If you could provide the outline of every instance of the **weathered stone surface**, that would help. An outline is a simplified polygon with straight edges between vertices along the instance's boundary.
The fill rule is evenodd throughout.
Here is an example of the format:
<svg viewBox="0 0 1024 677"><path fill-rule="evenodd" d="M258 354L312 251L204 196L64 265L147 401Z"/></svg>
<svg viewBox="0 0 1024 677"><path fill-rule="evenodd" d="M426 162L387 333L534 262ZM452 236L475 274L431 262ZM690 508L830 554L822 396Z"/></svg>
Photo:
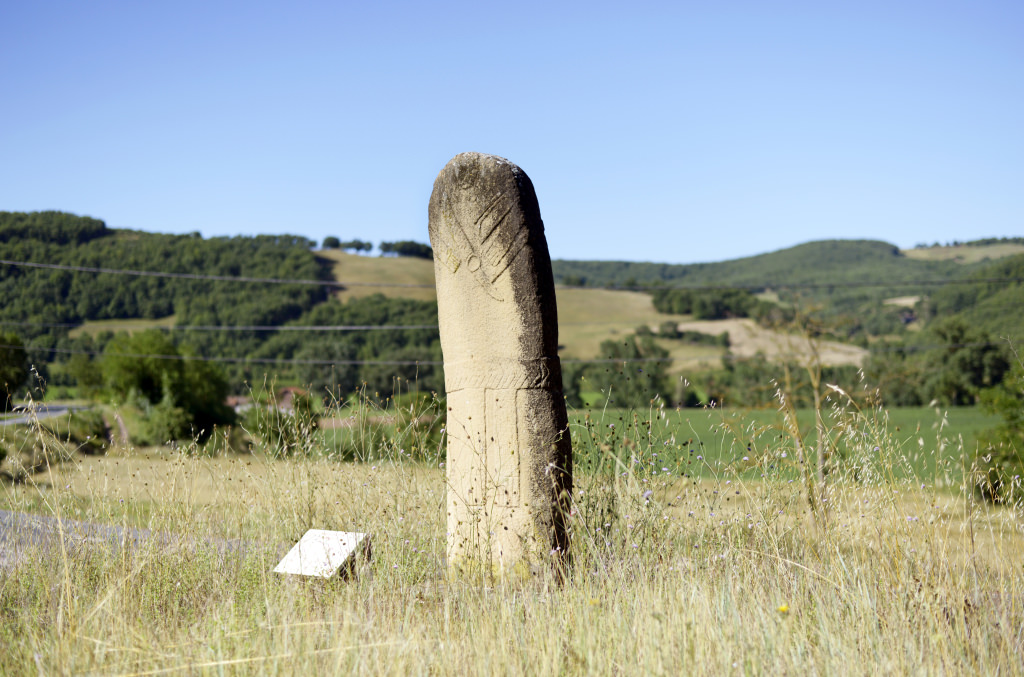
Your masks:
<svg viewBox="0 0 1024 677"><path fill-rule="evenodd" d="M447 504L449 565L479 567L500 575L515 570L525 572L554 552L556 566L564 562L569 547L565 519L571 494L571 450L557 348L557 319L553 276L537 199L530 179L519 167L500 157L466 152L453 158L437 176L429 204L429 231L434 254L440 328L448 406Z"/></svg>

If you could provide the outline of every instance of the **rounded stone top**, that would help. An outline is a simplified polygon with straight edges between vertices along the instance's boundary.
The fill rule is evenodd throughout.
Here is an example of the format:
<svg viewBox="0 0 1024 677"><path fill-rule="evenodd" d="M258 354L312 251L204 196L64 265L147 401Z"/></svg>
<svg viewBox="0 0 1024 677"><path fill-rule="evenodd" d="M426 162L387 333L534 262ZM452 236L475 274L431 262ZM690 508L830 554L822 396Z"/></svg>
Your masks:
<svg viewBox="0 0 1024 677"><path fill-rule="evenodd" d="M526 173L518 166L504 157L478 152L465 152L457 155L450 160L439 173L435 181L435 190L442 186L442 192L454 191L470 199L501 193L509 194L509 189L520 195L519 199L527 211L539 218L539 209L536 205L536 195L531 181Z"/></svg>

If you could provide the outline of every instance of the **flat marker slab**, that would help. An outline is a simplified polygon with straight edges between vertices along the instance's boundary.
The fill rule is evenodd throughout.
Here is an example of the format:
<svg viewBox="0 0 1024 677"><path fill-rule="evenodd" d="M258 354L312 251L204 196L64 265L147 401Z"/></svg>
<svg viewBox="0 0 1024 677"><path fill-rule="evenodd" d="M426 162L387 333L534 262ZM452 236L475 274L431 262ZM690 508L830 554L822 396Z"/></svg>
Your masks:
<svg viewBox="0 0 1024 677"><path fill-rule="evenodd" d="M369 556L369 538L365 533L309 529L273 570L276 573L331 578L343 567L354 562L357 550L362 542L365 553Z"/></svg>

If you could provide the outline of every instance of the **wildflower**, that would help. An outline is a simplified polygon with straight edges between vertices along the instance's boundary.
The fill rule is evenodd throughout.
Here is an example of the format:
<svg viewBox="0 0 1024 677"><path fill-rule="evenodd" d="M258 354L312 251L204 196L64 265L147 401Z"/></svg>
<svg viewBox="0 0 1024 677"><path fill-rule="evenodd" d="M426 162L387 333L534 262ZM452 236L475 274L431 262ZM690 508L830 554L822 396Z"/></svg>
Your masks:
<svg viewBox="0 0 1024 677"><path fill-rule="evenodd" d="M789 609L788 604L783 604L778 607L777 606L777 610L780 614L784 614L788 613Z"/></svg>

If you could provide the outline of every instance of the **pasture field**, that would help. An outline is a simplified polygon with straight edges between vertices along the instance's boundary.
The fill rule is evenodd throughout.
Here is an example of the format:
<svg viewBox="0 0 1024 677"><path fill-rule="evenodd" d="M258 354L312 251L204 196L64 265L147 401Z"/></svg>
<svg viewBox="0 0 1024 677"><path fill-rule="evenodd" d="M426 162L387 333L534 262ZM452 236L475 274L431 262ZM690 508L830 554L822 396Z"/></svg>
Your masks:
<svg viewBox="0 0 1024 677"><path fill-rule="evenodd" d="M684 321L686 316L661 315L655 309L650 295L639 292L597 289L556 288L559 325L559 342L564 348L559 354L566 359L591 359L600 356L600 343L618 336L631 335L638 326L645 325L655 328L662 322L671 320Z"/></svg>
<svg viewBox="0 0 1024 677"><path fill-rule="evenodd" d="M273 458L259 445L251 455L202 456L199 450L130 449L72 459L17 485L0 484L1 508L148 529L175 536L132 545L95 543L72 548L27 547L0 572L0 661L4 674L465 674L472 675L711 674L1019 674L1024 668L1024 573L1018 556L1024 541L1020 512L979 502L972 493L919 476L885 471L904 465L899 440L878 416L855 412L829 426L848 441L851 462L837 466L824 487L807 483L800 471L765 462L756 475L730 462L698 476L668 466L664 454L687 428L696 439L713 432L715 412L680 412L681 418L609 410L574 413L573 565L563 583L541 566L528 579L474 579L445 574L444 462L427 454L410 461L405 441L384 442L373 461L340 463L317 438L303 457ZM367 531L373 536L373 557L349 578L326 581L286 578L270 573L281 553L309 528ZM753 439L759 457L781 460L797 454L791 437L767 432ZM927 412L917 411L900 419L930 425ZM732 459L736 448L723 440L717 458ZM223 547L232 538L250 544L244 548ZM808 491L824 501L809 509Z"/></svg>
<svg viewBox="0 0 1024 677"><path fill-rule="evenodd" d="M366 296L379 293L389 297L413 298L419 300L436 300L433 264L432 260L409 257L382 257L351 254L337 250L321 250L316 253L318 258L332 261L332 277L339 282L357 283L334 293L341 300ZM373 286L382 283L396 286Z"/></svg>
<svg viewBox="0 0 1024 677"><path fill-rule="evenodd" d="M948 260L966 264L980 262L986 259L993 260L1024 253L1024 244L1014 243L998 243L980 246L969 246L965 245L930 247L902 250L902 254L911 259L931 261Z"/></svg>
<svg viewBox="0 0 1024 677"><path fill-rule="evenodd" d="M730 338L730 351L739 358L750 358L760 353L770 360L789 361L807 359L812 353L808 340L796 334L789 334L762 327L755 320L748 318L734 318L718 320L695 320L688 318L678 326L682 331L696 331L714 335L727 332ZM826 340L816 340L814 347L817 351L818 359L822 365L861 365L869 352L859 346Z"/></svg>
<svg viewBox="0 0 1024 677"><path fill-rule="evenodd" d="M618 409L570 411L570 425L578 432L599 430L605 441L598 445L576 444L577 461L592 465L597 457L608 457L614 445L618 458L626 459L647 441L659 440L662 446L654 451L662 467L670 468L672 473L711 478L733 473L752 479L760 478L770 465L770 473L791 478L799 475L799 460L789 455L784 458L771 454L789 434L781 412L773 409L652 409L646 412ZM867 464L894 480L920 479L935 487L959 487L976 448L978 434L997 425L1001 419L976 407L945 408L902 407L856 414L837 407L823 412L827 438L845 462ZM815 438L815 417L812 409L797 410L797 424L811 445ZM871 446L865 446L862 440L872 440Z"/></svg>

